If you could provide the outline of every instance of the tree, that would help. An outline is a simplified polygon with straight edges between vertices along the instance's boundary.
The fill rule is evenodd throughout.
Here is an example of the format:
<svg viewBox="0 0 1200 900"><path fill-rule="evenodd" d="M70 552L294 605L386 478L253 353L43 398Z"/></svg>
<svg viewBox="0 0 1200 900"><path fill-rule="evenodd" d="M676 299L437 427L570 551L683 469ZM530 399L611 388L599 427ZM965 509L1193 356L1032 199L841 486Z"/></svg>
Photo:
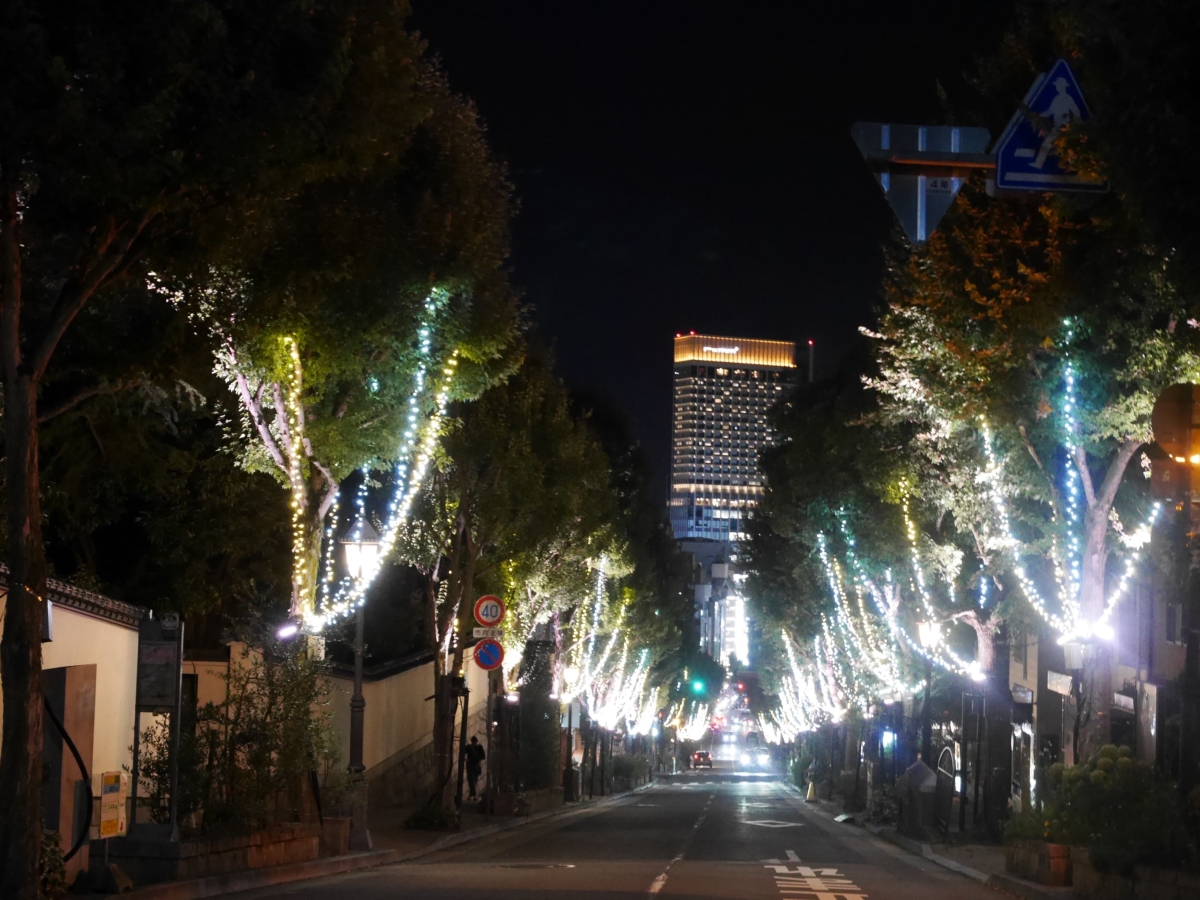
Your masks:
<svg viewBox="0 0 1200 900"><path fill-rule="evenodd" d="M0 656L5 708L0 780L12 790L0 821L0 893L28 899L36 895L41 733L41 602L46 578L39 479L39 393L63 337L89 303L106 302L126 285L139 284L147 271L172 272L187 258L194 270L256 233L257 222L284 218L294 198L313 185L386 168L407 124L395 111L406 83L413 83L421 45L403 30L405 5L371 0L245 4L191 0L166 5L123 0L103 6L64 0L50 4L8 3L0 20L0 114L7 124L0 138L0 362L3 368L8 566L12 572Z"/></svg>
<svg viewBox="0 0 1200 900"><path fill-rule="evenodd" d="M1195 330L1182 324L1187 315L1159 253L1141 242L1120 200L995 201L969 184L929 244L892 269L889 305L877 335L884 373L873 383L891 417L913 423L921 432L926 459L962 466L973 455L977 471L988 468L987 456L995 454L990 515L958 526L976 528L980 557L1001 571L1063 639L1088 642L1080 753L1087 755L1107 741L1107 696L1111 689L1111 651L1103 636L1120 591L1105 591L1110 557L1127 542L1118 511L1120 492L1139 448L1151 439L1148 416L1157 394L1171 383L1194 379L1199 371ZM958 507L981 509L979 490L967 481L960 484ZM1048 563L1026 579L1023 557L1041 557ZM1140 504L1132 485L1125 518ZM1047 585L1057 585L1060 600L1044 600Z"/></svg>
<svg viewBox="0 0 1200 900"><path fill-rule="evenodd" d="M422 63L402 109L409 126L384 169L367 177L316 185L295 200L285 219L261 226L255 240L182 285L162 288L189 305L214 334L219 368L240 405L240 461L248 471L267 471L288 489L294 514L292 616L315 621L317 579L326 522L336 503L341 482L358 469L384 479L398 463L412 469L423 427L419 422L430 414L444 380L436 376L447 364L455 368L449 395L469 399L512 369L518 310L503 269L508 251L508 227L513 208L510 184L491 156L472 104L450 91L440 70Z"/></svg>
<svg viewBox="0 0 1200 900"><path fill-rule="evenodd" d="M461 672L477 584L506 585L507 569L523 560L545 561L569 548L576 559L588 554L595 561L612 547L611 534L603 527L613 518L607 460L584 423L571 415L565 393L544 360L528 357L514 376L483 393L478 400L457 405L443 433L435 467L419 497L410 526L398 550L401 559L410 561L425 575L430 635L438 651L436 671L439 698L447 687L443 676ZM447 792L452 764L453 717L451 705L438 701L434 735L439 747L438 787Z"/></svg>

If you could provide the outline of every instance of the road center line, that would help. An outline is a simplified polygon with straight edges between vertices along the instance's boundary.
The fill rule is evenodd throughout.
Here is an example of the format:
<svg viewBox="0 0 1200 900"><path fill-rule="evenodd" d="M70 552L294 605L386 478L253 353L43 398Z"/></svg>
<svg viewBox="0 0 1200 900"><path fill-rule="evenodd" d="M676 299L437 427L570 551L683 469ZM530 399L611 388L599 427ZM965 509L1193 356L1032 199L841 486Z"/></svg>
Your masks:
<svg viewBox="0 0 1200 900"><path fill-rule="evenodd" d="M684 858L696 835L706 818L708 810L716 794L710 794L704 808L696 821L685 837L677 855L669 862L662 872L652 881L647 893L652 896L658 894L666 884L670 869L678 862Z"/></svg>

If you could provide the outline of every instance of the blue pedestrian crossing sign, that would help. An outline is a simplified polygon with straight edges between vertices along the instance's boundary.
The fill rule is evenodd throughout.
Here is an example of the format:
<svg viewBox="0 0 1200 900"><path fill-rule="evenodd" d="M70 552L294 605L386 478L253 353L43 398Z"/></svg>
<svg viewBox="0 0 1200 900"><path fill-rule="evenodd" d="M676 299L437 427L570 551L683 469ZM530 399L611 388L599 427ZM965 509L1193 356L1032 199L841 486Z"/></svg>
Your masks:
<svg viewBox="0 0 1200 900"><path fill-rule="evenodd" d="M1107 182L1087 178L1065 168L1054 150L1054 142L1063 127L1073 121L1086 121L1090 116L1082 91L1066 60L1059 59L1048 74L1040 74L995 146L996 168L995 183L998 188L1011 190L1102 193L1108 190Z"/></svg>

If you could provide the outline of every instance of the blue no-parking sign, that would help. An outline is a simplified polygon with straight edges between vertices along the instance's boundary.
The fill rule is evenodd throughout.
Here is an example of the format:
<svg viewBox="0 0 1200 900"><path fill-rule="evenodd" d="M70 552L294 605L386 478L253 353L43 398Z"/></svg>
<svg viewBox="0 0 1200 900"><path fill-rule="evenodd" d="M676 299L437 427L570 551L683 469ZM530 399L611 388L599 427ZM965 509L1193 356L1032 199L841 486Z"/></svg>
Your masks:
<svg viewBox="0 0 1200 900"><path fill-rule="evenodd" d="M499 667L503 661L504 656L503 647L494 639L485 639L475 645L474 657L477 666L484 670L492 670Z"/></svg>
<svg viewBox="0 0 1200 900"><path fill-rule="evenodd" d="M1065 168L1054 150L1054 141L1062 127L1072 121L1086 121L1090 114L1080 86L1066 61L1059 59L1048 74L1039 75L996 145L996 187L1009 190L1086 192L1101 193L1108 190L1107 182L1088 179Z"/></svg>

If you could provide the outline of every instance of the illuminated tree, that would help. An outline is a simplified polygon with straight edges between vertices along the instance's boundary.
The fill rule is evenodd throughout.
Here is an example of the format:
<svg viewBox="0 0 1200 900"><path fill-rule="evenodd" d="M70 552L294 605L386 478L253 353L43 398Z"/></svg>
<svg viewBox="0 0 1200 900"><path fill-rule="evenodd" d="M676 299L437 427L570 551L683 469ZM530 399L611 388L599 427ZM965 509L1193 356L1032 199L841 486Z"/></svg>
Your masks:
<svg viewBox="0 0 1200 900"><path fill-rule="evenodd" d="M1118 198L1081 203L993 200L969 185L928 245L892 270L889 306L877 334L882 372L870 385L881 393L885 417L914 424L929 471L965 474L941 501L973 532L982 560L1021 594L1062 639L1087 643L1079 753L1088 754L1106 740L1106 709L1111 686L1110 616L1127 583L1106 588L1112 554L1131 555L1142 538L1121 522L1148 519L1153 512L1137 485L1143 472L1131 464L1150 437L1149 416L1155 398L1168 384L1195 379L1200 372L1196 333L1173 286L1167 258L1141 243Z"/></svg>
<svg viewBox="0 0 1200 900"><path fill-rule="evenodd" d="M46 570L42 541L38 459L39 392L64 337L90 304L105 303L124 290L139 290L150 271L166 279L208 271L275 233L271 223L286 221L298 199L388 170L413 129L409 98L422 54L420 43L403 29L406 5L368 0L321 0L307 4L181 2L166 4L121 0L100 7L71 0L7 4L0 27L0 113L7 124L0 136L0 350L3 359L8 563L11 573L0 659L5 702L0 781L12 788L0 820L0 894L31 899L36 892L41 729L40 637Z"/></svg>

